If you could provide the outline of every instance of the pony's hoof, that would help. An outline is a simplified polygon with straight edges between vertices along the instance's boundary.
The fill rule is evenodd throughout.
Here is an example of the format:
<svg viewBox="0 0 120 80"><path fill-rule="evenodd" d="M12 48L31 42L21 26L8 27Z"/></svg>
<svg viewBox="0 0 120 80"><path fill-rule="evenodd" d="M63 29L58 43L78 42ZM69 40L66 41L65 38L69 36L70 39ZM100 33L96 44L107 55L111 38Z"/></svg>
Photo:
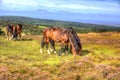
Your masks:
<svg viewBox="0 0 120 80"><path fill-rule="evenodd" d="M53 52L53 49L50 49L51 52Z"/></svg>
<svg viewBox="0 0 120 80"><path fill-rule="evenodd" d="M55 54L58 52L54 51Z"/></svg>
<svg viewBox="0 0 120 80"><path fill-rule="evenodd" d="M40 51L41 55L43 53L41 48Z"/></svg>
<svg viewBox="0 0 120 80"><path fill-rule="evenodd" d="M49 54L51 54L49 49L47 52Z"/></svg>

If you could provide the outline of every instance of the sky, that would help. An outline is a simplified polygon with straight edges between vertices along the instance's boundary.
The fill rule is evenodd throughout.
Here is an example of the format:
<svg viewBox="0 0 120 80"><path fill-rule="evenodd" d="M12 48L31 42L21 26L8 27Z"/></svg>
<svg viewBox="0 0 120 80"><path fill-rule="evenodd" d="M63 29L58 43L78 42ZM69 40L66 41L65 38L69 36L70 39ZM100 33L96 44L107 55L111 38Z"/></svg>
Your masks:
<svg viewBox="0 0 120 80"><path fill-rule="evenodd" d="M65 21L80 22L85 23L102 24L109 25L120 26L120 0L0 0L0 16L25 16L35 18L46 19L61 20Z"/></svg>

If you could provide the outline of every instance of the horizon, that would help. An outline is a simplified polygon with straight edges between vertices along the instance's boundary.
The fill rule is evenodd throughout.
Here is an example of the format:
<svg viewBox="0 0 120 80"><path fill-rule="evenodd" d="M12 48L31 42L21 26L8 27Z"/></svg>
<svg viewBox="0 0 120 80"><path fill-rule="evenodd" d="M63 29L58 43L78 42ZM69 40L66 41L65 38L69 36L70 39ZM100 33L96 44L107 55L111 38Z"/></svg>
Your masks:
<svg viewBox="0 0 120 80"><path fill-rule="evenodd" d="M90 1L84 0L69 0L69 2L64 0L59 1L57 0L43 0L45 1L39 0L23 0L25 1L17 0L12 1L10 0L0 0L0 16L22 16L34 18L43 19L48 19L64 21L76 22L85 23L96 24L107 25L116 26L120 26L120 1L118 0L99 0L88 0Z"/></svg>

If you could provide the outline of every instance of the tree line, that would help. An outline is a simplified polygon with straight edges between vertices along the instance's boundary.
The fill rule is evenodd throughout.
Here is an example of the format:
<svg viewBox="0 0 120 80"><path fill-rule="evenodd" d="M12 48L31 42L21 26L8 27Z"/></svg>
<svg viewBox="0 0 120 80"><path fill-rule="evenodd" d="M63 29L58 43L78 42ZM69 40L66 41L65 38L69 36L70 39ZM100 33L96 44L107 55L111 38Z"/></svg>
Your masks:
<svg viewBox="0 0 120 80"><path fill-rule="evenodd" d="M37 34L41 34L43 29L44 29L43 26L46 27L56 26L59 27L72 27L74 28L76 32L81 33L97 32L107 32L109 31L114 32L112 31L120 32L120 27L111 26L103 25L89 24L85 23L87 24L83 23L74 22L60 21L56 20L40 19L33 18L18 16L1 16L0 19L0 26L1 28L6 26L8 24L16 24L21 23L23 26L23 31L24 33ZM0 34L3 34L1 30L0 29Z"/></svg>

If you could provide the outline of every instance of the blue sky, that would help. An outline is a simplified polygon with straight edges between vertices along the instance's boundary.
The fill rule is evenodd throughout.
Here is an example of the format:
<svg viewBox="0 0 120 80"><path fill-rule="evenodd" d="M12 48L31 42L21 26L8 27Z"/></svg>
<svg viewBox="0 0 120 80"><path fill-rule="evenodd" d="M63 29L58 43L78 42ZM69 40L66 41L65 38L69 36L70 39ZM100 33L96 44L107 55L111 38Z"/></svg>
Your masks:
<svg viewBox="0 0 120 80"><path fill-rule="evenodd" d="M24 16L37 18L52 19L58 20L71 21L75 22L92 23L99 24L116 25L120 25L120 1L118 0L0 0L0 16L10 15L17 16Z"/></svg>

